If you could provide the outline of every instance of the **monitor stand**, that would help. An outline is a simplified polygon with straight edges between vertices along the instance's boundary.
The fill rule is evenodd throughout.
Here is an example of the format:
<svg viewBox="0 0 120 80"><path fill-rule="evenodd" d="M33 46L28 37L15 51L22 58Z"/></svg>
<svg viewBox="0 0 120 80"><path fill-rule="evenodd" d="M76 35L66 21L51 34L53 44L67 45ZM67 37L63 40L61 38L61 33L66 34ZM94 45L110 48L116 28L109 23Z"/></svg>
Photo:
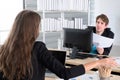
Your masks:
<svg viewBox="0 0 120 80"><path fill-rule="evenodd" d="M73 47L72 49L72 53L70 53L70 57L71 59L75 59L77 54L79 51L77 48L78 47Z"/></svg>

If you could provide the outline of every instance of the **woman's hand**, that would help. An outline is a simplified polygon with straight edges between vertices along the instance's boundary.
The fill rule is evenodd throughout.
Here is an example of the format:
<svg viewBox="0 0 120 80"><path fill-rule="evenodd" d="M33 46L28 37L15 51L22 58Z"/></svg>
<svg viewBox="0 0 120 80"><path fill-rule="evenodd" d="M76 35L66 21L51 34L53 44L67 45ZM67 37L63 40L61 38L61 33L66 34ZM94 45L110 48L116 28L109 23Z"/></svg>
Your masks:
<svg viewBox="0 0 120 80"><path fill-rule="evenodd" d="M115 59L111 58L104 58L99 60L98 60L84 64L85 70L85 71L89 71L90 69L97 68L101 66L103 66L112 67L110 68L115 67L119 65L115 62Z"/></svg>
<svg viewBox="0 0 120 80"><path fill-rule="evenodd" d="M100 65L98 66L103 66L114 67L118 65L115 60L116 59L110 58L103 58L105 59L98 60L98 61Z"/></svg>

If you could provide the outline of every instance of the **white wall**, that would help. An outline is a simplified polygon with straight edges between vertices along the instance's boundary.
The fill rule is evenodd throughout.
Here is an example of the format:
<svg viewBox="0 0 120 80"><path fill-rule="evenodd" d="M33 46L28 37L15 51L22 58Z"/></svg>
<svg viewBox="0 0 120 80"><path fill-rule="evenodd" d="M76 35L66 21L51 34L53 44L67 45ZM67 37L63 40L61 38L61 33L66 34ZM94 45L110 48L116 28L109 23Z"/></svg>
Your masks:
<svg viewBox="0 0 120 80"><path fill-rule="evenodd" d="M95 16L96 16L102 13L106 14L109 18L110 21L109 26L115 34L115 38L114 45L119 45L120 47L120 3L119 5L120 1L120 0L95 0Z"/></svg>
<svg viewBox="0 0 120 80"><path fill-rule="evenodd" d="M23 8L23 0L1 0L0 3L0 44L2 44L5 40L6 39L11 28L13 23L14 19L20 10L21 11Z"/></svg>

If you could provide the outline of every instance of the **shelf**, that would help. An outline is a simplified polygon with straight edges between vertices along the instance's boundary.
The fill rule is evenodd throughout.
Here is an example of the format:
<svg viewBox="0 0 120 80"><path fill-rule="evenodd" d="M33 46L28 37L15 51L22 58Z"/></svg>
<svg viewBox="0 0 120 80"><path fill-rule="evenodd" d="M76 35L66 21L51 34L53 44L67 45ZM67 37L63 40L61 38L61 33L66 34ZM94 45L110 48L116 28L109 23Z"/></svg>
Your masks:
<svg viewBox="0 0 120 80"><path fill-rule="evenodd" d="M76 12L74 13L79 12L87 12L89 11L81 10L82 11L76 10L44 10L46 11L42 10L40 10L36 12L45 13L58 13L65 12L63 13L70 12L70 13L73 12L73 13Z"/></svg>
<svg viewBox="0 0 120 80"><path fill-rule="evenodd" d="M52 10L50 11L55 10L65 11L68 10L68 11L71 10L69 11L74 10L83 11L87 11L88 10L89 0L38 0L37 3L38 3L37 6L38 6L37 9L38 11L43 10Z"/></svg>
<svg viewBox="0 0 120 80"><path fill-rule="evenodd" d="M37 0L37 9L36 11L40 14L42 19L41 22L42 23L41 27L41 31L43 36L42 35L43 40L46 44L50 44L46 46L53 45L53 43L55 48L55 44L59 44L57 43L59 38L61 38L62 34L61 33L63 28L72 28L83 29L84 26L85 28L87 24L88 25L89 8L89 1L91 0ZM50 36L54 35L52 36L54 36L54 40L49 39L47 38L51 38ZM53 41L55 42L52 42Z"/></svg>

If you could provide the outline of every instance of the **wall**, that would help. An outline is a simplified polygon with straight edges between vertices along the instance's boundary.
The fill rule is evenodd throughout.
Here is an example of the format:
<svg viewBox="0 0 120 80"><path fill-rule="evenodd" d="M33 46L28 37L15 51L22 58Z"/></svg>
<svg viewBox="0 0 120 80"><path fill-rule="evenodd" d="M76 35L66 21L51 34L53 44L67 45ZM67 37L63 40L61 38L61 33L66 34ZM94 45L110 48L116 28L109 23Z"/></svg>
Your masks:
<svg viewBox="0 0 120 80"><path fill-rule="evenodd" d="M111 53L110 51L110 56L115 56L119 57L120 55L120 46L118 46L114 45L112 48Z"/></svg>
<svg viewBox="0 0 120 80"><path fill-rule="evenodd" d="M16 17L17 13L23 9L23 0L11 0L13 1L9 0L1 0L0 3L0 44L2 44L4 42L8 35L12 25L15 17Z"/></svg>
<svg viewBox="0 0 120 80"><path fill-rule="evenodd" d="M109 18L110 21L109 26L115 34L115 40L114 45L119 45L120 47L120 39L119 41L120 37L120 30L119 32L120 28L120 6L119 2L120 4L120 0L95 0L95 16L96 16L102 13L106 14Z"/></svg>

